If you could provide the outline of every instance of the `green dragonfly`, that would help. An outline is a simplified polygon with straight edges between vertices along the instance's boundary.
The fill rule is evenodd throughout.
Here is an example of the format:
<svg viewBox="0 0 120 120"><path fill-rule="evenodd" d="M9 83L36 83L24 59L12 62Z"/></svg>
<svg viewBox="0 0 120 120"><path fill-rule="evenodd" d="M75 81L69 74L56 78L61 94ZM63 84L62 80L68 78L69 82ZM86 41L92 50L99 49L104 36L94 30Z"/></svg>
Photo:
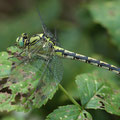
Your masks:
<svg viewBox="0 0 120 120"><path fill-rule="evenodd" d="M31 59L31 57L34 55L32 54L36 55L36 53L43 58L49 61L50 57L54 56L58 56L64 58L66 58L74 60L79 60L86 63L90 64L107 69L107 70L112 71L118 74L120 74L120 68L117 67L108 63L101 61L98 60L90 57L88 57L84 55L72 52L58 46L57 43L56 37L49 31L48 30L46 27L46 26L43 22L41 17L40 15L40 19L42 23L43 33L38 34L34 34L33 36L29 38L27 34L28 33L23 33L20 37L19 36L16 40L17 47L18 46L23 49L28 52L27 55L28 53L28 58Z"/></svg>
<svg viewBox="0 0 120 120"><path fill-rule="evenodd" d="M7 85L8 83L8 86L12 85L16 85L18 87L17 90L19 91L14 90L13 93L16 93L16 96L21 96L19 101L23 98L29 100L27 101L35 105L32 105L38 107L39 107L47 102L47 100L52 98L52 97L56 91L59 83L61 82L63 73L63 69L60 57L62 58L66 58L74 60L77 60L90 64L107 69L107 70L112 71L118 74L120 74L120 68L117 67L109 64L105 62L97 60L93 58L80 54L69 51L61 47L59 47L57 40L56 34L54 35L48 30L41 17L39 13L41 23L42 25L43 33L37 34L32 35L34 36L29 37L27 33L22 33L16 40L16 46L22 51L17 53L19 54L13 55L13 56L18 59L17 65L14 61L13 64L13 69L11 75L8 80ZM27 105L25 102L24 106ZM25 85L26 87L28 89L25 89ZM10 80L10 85L9 83Z"/></svg>

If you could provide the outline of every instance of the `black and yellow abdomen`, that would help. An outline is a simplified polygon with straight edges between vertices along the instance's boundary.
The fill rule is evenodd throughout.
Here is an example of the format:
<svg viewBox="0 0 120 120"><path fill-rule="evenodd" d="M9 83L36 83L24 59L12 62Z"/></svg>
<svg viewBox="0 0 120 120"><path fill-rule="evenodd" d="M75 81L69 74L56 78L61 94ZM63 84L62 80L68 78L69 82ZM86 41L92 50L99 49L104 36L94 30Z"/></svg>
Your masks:
<svg viewBox="0 0 120 120"><path fill-rule="evenodd" d="M97 60L93 58L89 57L79 54L66 50L57 46L54 46L54 51L56 55L62 57L75 60L79 60L83 62L87 63L100 67L104 68L110 71L112 71L118 74L120 74L120 68L117 67L113 65L111 65L105 62Z"/></svg>

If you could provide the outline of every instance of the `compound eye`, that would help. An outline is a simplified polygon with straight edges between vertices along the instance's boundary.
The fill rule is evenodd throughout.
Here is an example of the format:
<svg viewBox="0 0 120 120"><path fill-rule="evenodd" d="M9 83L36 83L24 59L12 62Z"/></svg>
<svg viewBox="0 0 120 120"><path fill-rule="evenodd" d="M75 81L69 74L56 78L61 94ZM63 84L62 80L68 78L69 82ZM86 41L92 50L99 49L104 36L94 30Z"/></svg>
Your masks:
<svg viewBox="0 0 120 120"><path fill-rule="evenodd" d="M19 45L20 47L24 47L24 38L22 36L19 41Z"/></svg>
<svg viewBox="0 0 120 120"><path fill-rule="evenodd" d="M21 48L24 48L25 47L27 42L28 42L28 34L26 33L22 33L21 36L19 36L16 40L16 45Z"/></svg>
<svg viewBox="0 0 120 120"><path fill-rule="evenodd" d="M19 37L16 39L16 43L18 47L24 47L24 42L25 42L23 37Z"/></svg>

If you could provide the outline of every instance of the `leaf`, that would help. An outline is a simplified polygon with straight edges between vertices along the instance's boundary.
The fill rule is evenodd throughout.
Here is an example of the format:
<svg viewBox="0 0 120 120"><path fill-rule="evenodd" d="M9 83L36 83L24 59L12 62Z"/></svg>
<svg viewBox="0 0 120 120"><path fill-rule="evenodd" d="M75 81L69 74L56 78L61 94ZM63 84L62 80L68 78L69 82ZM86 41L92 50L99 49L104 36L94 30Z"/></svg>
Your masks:
<svg viewBox="0 0 120 120"><path fill-rule="evenodd" d="M10 116L11 117L5 117L0 120L16 120L16 119Z"/></svg>
<svg viewBox="0 0 120 120"><path fill-rule="evenodd" d="M18 116L17 115L17 119L16 116L7 115L9 116L5 116L0 119L3 120L25 120L25 119Z"/></svg>
<svg viewBox="0 0 120 120"><path fill-rule="evenodd" d="M82 105L87 109L102 109L112 114L120 115L120 92L114 90L113 92L113 89L104 81L104 77L103 79L95 74L84 74L82 75L78 75L76 78L76 83L78 87L79 94L81 102Z"/></svg>
<svg viewBox="0 0 120 120"><path fill-rule="evenodd" d="M6 77L10 74L11 68L11 66L12 62L10 61L8 61L9 54L5 52L0 52L0 78Z"/></svg>
<svg viewBox="0 0 120 120"><path fill-rule="evenodd" d="M100 24L107 29L107 30L111 36L112 37L112 41L119 49L120 47L120 26L119 22L120 16L119 10L120 12L120 6L119 8L120 1L104 1L100 2L93 2L88 6L90 7L88 7L95 22Z"/></svg>
<svg viewBox="0 0 120 120"><path fill-rule="evenodd" d="M56 58L53 58L49 66L46 70L44 77L40 82L40 85L38 90L36 91L37 86L45 67L46 63L46 61L35 56L33 57L35 58L30 61L29 61L23 56L15 57L8 59L8 55L9 56L7 52L4 53L7 55L5 60L9 63L10 62L11 63L10 65L9 74L7 74L7 78L2 76L0 79L0 111L10 111L14 110L21 111L28 111L32 108L39 108L49 100L47 99L51 99L55 93L57 89L57 86L62 79L62 74L56 74L58 67L61 67L56 63L60 61ZM12 54L17 55L21 51L15 47L10 47L9 49L8 47L9 54L12 55ZM24 60L26 61L22 64L19 64ZM18 66L13 69L14 65L15 67L17 64ZM4 64L4 60L3 58L3 62ZM52 64L54 64L54 68ZM55 62L56 60L58 61L56 62ZM5 71L2 72L5 73Z"/></svg>
<svg viewBox="0 0 120 120"><path fill-rule="evenodd" d="M52 113L47 116L46 120L92 120L92 118L90 114L86 111L85 110L81 111L78 106L74 105L66 105L68 106L64 106L60 107L52 112Z"/></svg>

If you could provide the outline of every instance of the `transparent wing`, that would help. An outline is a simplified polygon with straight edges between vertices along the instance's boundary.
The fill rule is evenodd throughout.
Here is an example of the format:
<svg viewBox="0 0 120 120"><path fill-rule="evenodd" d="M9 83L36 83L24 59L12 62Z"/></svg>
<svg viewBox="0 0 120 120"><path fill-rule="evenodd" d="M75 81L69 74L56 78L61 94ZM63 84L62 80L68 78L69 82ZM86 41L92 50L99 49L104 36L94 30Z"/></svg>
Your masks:
<svg viewBox="0 0 120 120"><path fill-rule="evenodd" d="M53 56L53 58L50 64L49 65L49 66L52 71L53 74L54 72L54 77L56 81L56 82L60 82L62 80L63 74L63 65L60 58L57 56Z"/></svg>
<svg viewBox="0 0 120 120"><path fill-rule="evenodd" d="M47 67L44 77L39 83L40 86L37 88L39 88L35 94L35 103L37 103L37 105L40 105L42 102L39 101L43 101L45 105L45 103L50 97L51 99L53 95L55 93L58 86L58 85L62 79L63 73L63 67L60 59L56 56L52 56L52 58L48 66ZM54 93L52 94L50 93Z"/></svg>
<svg viewBox="0 0 120 120"><path fill-rule="evenodd" d="M37 9L39 17L40 17L40 21L42 26L42 28L44 32L44 33L47 37L54 38L54 36L47 28L44 22L43 21L39 10Z"/></svg>
<svg viewBox="0 0 120 120"><path fill-rule="evenodd" d="M55 30L55 34L54 32L55 36L54 37L55 45L60 46L61 46L59 42L59 39L58 38L56 28Z"/></svg>
<svg viewBox="0 0 120 120"><path fill-rule="evenodd" d="M44 34L48 37L51 38L52 42L56 44L58 41L57 42L56 31L54 36L48 29L42 19L41 14L40 16L40 11L38 10L37 9L41 23Z"/></svg>

